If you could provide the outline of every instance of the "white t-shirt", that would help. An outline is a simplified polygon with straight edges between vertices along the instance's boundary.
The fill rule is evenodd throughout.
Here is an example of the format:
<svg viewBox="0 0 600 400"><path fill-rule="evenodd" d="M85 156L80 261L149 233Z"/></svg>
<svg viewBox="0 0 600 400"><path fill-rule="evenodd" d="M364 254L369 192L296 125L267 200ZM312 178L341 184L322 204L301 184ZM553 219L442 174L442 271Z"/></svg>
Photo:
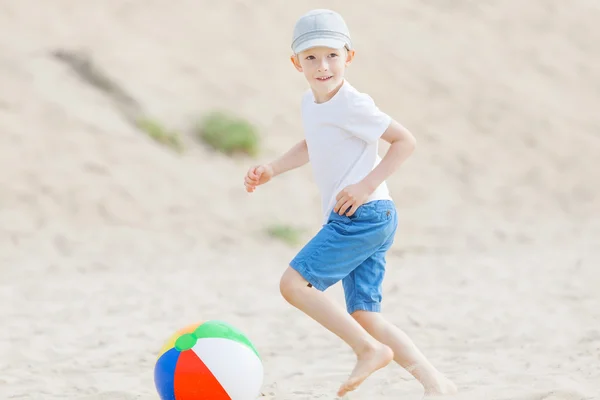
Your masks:
<svg viewBox="0 0 600 400"><path fill-rule="evenodd" d="M302 98L302 118L310 161L316 183L321 194L324 225L336 203L336 195L347 186L359 182L375 168L381 160L378 154L378 141L391 122L391 117L379 110L370 96L358 91L345 80L343 85L333 98L324 103L316 103L312 91L308 90ZM366 202L382 199L392 200L387 185L384 181L368 198Z"/></svg>

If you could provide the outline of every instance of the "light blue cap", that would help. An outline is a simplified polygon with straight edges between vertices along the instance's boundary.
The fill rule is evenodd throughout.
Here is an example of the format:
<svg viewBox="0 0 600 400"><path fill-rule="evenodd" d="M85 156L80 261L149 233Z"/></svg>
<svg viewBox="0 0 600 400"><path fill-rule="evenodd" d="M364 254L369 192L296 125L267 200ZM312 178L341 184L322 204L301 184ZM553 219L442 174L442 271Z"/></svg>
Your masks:
<svg viewBox="0 0 600 400"><path fill-rule="evenodd" d="M341 15L331 10L325 9L316 9L310 11L299 18L294 27L291 49L296 54L313 47L322 46L338 49L345 47L352 50L352 45L349 30L344 20Z"/></svg>

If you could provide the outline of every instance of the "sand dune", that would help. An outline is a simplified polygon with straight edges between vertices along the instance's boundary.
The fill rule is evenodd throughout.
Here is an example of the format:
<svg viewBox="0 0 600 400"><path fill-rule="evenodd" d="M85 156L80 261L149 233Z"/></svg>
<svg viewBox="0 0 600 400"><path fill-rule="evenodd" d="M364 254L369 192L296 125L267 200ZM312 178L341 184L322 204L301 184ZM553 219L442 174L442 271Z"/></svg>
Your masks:
<svg viewBox="0 0 600 400"><path fill-rule="evenodd" d="M416 153L389 182L399 209L401 224L390 258L383 309L461 389L460 399L537 400L600 399L600 114L600 26L600 7L596 1L489 1L321 2L179 1L176 6L164 0L81 2L0 1L0 321L0 399L158 399L151 376L157 351L173 330L197 320L223 318L245 331L255 343L265 363L264 395L268 399L330 399L353 365L352 354L340 341L286 304L277 291L279 276L297 250L264 235L265 226L278 221L304 230L304 241L320 227L319 199L308 167L295 171L249 196L243 191L243 175L253 160L220 156L187 136L187 151L181 156L152 141L129 124L111 98L80 78L72 68L52 55L56 50L85 53L117 81L150 115L187 134L200 115L217 107L233 111L259 125L264 145L260 160L270 160L302 137L298 105L305 84L288 61L292 24L300 14L313 7L335 8L346 16L359 51L348 76L354 86L371 94L382 108L411 129L419 141ZM395 365L376 373L351 399L420 399L423 392L411 377ZM330 295L342 303L341 289L335 286Z"/></svg>

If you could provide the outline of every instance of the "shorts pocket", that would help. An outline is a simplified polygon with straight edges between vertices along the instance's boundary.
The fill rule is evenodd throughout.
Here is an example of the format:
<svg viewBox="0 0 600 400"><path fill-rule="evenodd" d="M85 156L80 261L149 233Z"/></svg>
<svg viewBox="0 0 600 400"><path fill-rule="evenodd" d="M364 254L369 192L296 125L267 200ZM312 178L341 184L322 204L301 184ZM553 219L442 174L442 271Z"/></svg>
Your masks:
<svg viewBox="0 0 600 400"><path fill-rule="evenodd" d="M332 210L329 217L328 222L336 221L347 224L354 221L359 220L363 214L365 210L363 205L361 205L355 212L353 215L349 216L345 215L347 214L341 215ZM349 209L345 212L348 213Z"/></svg>
<svg viewBox="0 0 600 400"><path fill-rule="evenodd" d="M363 204L356 209L355 213L351 216L344 216L350 220L354 220L361 219L361 217L365 209L365 205Z"/></svg>

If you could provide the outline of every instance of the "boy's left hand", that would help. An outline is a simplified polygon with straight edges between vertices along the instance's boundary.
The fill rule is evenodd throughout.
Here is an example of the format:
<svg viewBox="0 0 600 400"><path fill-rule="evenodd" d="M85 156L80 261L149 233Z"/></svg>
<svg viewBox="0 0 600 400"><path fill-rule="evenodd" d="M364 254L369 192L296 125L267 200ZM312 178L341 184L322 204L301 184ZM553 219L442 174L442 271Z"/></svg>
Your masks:
<svg viewBox="0 0 600 400"><path fill-rule="evenodd" d="M347 216L353 215L358 208L363 204L364 204L370 194L368 187L364 183L360 182L348 186L341 191L336 197L337 202L334 207L334 211L340 215L344 215L349 209Z"/></svg>

